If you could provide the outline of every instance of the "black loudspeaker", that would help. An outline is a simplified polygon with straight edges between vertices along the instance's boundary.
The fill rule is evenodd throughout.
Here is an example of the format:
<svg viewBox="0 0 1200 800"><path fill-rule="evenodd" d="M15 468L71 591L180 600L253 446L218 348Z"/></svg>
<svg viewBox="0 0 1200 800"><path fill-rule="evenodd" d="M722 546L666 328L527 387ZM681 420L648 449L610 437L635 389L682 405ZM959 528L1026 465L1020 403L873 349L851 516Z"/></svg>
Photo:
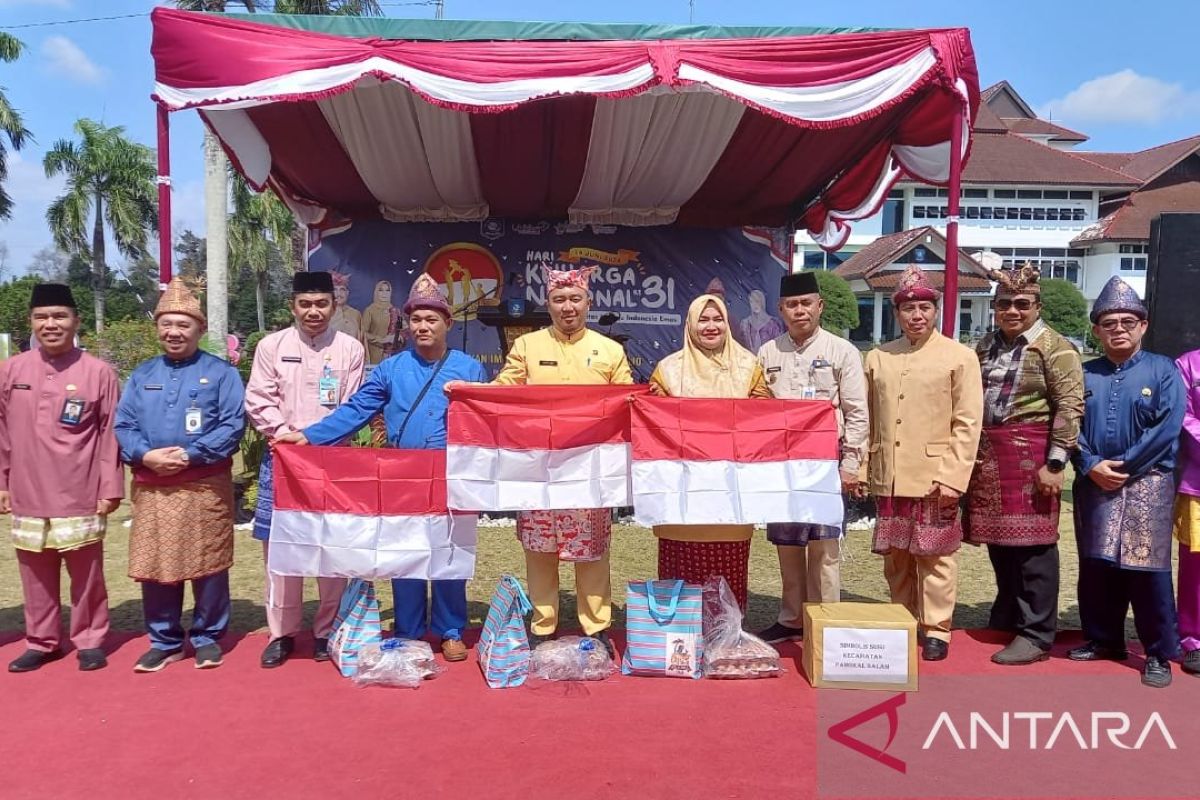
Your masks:
<svg viewBox="0 0 1200 800"><path fill-rule="evenodd" d="M1184 353L1200 348L1200 213L1164 213L1153 219L1151 227L1148 266L1147 289L1150 323L1144 345L1146 350L1175 358Z"/></svg>

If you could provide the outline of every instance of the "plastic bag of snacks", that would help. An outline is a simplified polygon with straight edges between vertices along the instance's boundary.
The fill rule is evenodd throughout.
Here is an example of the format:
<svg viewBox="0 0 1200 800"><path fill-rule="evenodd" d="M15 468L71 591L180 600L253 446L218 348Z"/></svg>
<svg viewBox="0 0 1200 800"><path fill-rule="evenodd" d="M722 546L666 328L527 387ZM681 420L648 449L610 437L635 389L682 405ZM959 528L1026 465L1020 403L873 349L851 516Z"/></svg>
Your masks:
<svg viewBox="0 0 1200 800"><path fill-rule="evenodd" d="M428 642L399 638L390 638L378 643L365 644L359 652L357 670L351 679L359 686L378 685L409 688L417 688L424 679L433 677L440 671L434 659L432 648Z"/></svg>
<svg viewBox="0 0 1200 800"><path fill-rule="evenodd" d="M723 577L708 580L703 589L704 673L705 678L730 679L746 679L776 677L781 674L780 657L775 649L756 636L742 630L743 614L732 591Z"/></svg>
<svg viewBox="0 0 1200 800"><path fill-rule="evenodd" d="M531 655L530 676L549 681L592 681L605 679L616 669L604 645L593 637L565 636L540 644Z"/></svg>

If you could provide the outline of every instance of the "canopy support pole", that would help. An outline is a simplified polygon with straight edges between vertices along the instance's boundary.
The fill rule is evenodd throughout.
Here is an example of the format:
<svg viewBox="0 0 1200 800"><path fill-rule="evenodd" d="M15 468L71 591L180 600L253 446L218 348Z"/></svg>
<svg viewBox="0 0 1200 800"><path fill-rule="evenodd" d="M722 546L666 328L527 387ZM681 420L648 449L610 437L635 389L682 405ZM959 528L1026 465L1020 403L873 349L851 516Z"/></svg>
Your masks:
<svg viewBox="0 0 1200 800"><path fill-rule="evenodd" d="M164 292L172 277L172 243L170 149L169 111L163 104L157 104L157 174L156 178L159 206L158 215L159 253L159 290Z"/></svg>
<svg viewBox="0 0 1200 800"><path fill-rule="evenodd" d="M945 260L942 333L947 337L956 339L959 316L958 282L959 274L958 268L959 256L958 232L960 209L962 153L964 130L964 109L961 101L956 106L951 125L950 145L951 149L950 157L948 191L948 219L946 231L947 250Z"/></svg>

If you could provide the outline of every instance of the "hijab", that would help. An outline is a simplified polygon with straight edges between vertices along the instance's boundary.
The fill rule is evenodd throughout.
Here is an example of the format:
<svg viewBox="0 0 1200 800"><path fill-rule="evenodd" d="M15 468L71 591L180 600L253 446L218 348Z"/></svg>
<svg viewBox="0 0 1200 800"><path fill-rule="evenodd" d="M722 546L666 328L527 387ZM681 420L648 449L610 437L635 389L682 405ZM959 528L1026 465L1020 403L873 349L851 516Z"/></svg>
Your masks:
<svg viewBox="0 0 1200 800"><path fill-rule="evenodd" d="M663 359L658 366L658 371L670 395L679 397L744 398L749 396L757 362L756 356L735 341L726 305L718 295L702 294L690 303L686 323L686 334L683 348ZM724 317L727 328L722 346L715 350L707 350L701 344L699 333L699 318L709 304L714 305Z"/></svg>

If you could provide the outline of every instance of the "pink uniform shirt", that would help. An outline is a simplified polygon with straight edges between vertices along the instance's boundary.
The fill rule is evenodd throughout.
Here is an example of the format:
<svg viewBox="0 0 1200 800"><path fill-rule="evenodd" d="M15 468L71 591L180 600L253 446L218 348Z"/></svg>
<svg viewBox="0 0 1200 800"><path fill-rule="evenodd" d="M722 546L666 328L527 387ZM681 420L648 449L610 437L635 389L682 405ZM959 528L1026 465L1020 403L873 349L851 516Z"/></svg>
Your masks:
<svg viewBox="0 0 1200 800"><path fill-rule="evenodd" d="M0 489L10 492L13 512L16 516L49 518L94 515L99 500L124 498L124 476L113 426L119 397L119 384L116 372L108 364L78 349L50 358L39 348L13 357L0 364Z"/></svg>
<svg viewBox="0 0 1200 800"><path fill-rule="evenodd" d="M300 430L320 420L354 393L362 383L364 371L364 347L347 334L330 329L313 339L292 326L263 338L255 350L250 379L246 389L245 409L253 426L269 438Z"/></svg>

